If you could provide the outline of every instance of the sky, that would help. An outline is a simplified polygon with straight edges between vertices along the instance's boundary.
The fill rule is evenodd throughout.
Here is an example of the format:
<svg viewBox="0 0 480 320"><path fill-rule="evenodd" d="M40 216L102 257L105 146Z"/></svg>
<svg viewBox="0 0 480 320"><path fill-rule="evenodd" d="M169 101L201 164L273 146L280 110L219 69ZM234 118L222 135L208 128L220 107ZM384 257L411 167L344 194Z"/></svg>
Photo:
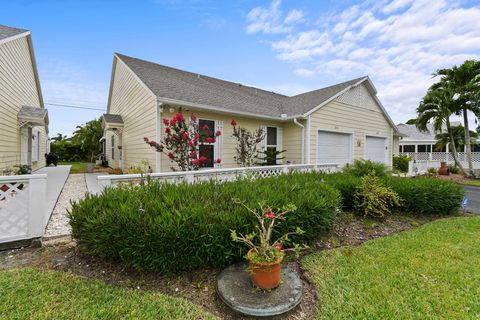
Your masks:
<svg viewBox="0 0 480 320"><path fill-rule="evenodd" d="M378 90L377 94L396 124L415 117L415 110L428 87L436 80L431 77L435 70L461 64L465 59L480 59L480 0L370 0L362 1L340 0L280 0L264 1L242 0L221 1L205 0L124 0L108 1L0 0L0 24L31 30L43 94L50 119L50 137L59 133L70 135L77 126L101 115L106 109L113 57L115 52L202 74L291 95L305 92L366 75L370 77ZM94 110L62 107L57 104L98 109Z"/></svg>

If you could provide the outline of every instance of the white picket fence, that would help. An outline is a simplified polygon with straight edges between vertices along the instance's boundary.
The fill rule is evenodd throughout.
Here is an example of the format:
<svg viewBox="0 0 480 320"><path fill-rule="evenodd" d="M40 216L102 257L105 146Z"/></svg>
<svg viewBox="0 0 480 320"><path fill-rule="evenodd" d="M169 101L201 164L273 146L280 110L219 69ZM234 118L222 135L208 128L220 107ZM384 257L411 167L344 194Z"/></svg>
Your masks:
<svg viewBox="0 0 480 320"><path fill-rule="evenodd" d="M452 154L449 152L431 152L433 153L425 152L416 152L406 153L399 153L402 155L408 155L411 159L409 167L409 174L419 174L424 173L430 168L434 168L438 169L442 161L452 165L455 163ZM472 161L473 169L480 169L480 152L472 152ZM468 167L467 156L465 152L458 152L458 158L463 167Z"/></svg>
<svg viewBox="0 0 480 320"><path fill-rule="evenodd" d="M285 165L267 166L221 169L215 169L192 171L181 171L161 173L143 174L115 175L97 176L98 184L102 190L106 187L124 183L131 183L135 184L149 176L152 180L159 180L171 182L187 182L192 183L211 180L222 181L232 181L244 177L249 177L254 179L280 175L292 172L303 172L316 171L333 172L338 170L338 164L300 164L296 165Z"/></svg>
<svg viewBox="0 0 480 320"><path fill-rule="evenodd" d="M32 175L0 176L0 244L3 243L36 238L43 236L44 231L49 218L46 212L47 190L47 174L34 174Z"/></svg>

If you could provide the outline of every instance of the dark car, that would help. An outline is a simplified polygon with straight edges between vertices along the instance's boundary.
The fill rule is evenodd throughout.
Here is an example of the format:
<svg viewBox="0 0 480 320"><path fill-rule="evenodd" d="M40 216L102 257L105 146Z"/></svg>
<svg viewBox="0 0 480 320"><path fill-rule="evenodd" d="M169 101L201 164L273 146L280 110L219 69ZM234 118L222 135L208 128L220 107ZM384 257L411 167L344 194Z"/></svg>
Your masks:
<svg viewBox="0 0 480 320"><path fill-rule="evenodd" d="M52 164L55 166L57 166L58 162L58 155L56 153L50 152L51 153L45 154L46 161L46 165L49 166Z"/></svg>

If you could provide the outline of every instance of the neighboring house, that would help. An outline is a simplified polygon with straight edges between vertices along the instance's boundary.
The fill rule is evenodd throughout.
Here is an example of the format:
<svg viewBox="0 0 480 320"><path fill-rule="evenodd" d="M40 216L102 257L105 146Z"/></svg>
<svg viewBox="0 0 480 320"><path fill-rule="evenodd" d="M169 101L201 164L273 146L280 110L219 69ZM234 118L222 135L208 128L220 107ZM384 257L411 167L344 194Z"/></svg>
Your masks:
<svg viewBox="0 0 480 320"><path fill-rule="evenodd" d="M199 152L210 160L209 167L236 167L234 159L236 142L232 136L231 120L235 119L239 126L253 130L260 127L265 129L267 134L262 146L285 150L283 163L299 164L334 163L341 165L365 158L391 165L393 136L397 129L377 97L375 87L367 76L291 97L260 89L168 67L115 53L113 63L107 113L103 118L105 133L103 140L104 150L111 167L125 170L133 166L142 166L142 161L148 161L154 171L159 172L170 171L172 164L166 155L157 153L143 141L143 136L159 142L164 134L162 118L171 119L179 110L187 115L194 112L202 123L223 132L222 136L213 144L202 147ZM218 165L212 162L217 158L222 158L222 163Z"/></svg>
<svg viewBox="0 0 480 320"><path fill-rule="evenodd" d="M48 147L48 114L44 106L33 48L30 31L0 25L0 150L0 175L5 171L21 164L31 165L33 170L39 169L45 165L45 154Z"/></svg>
<svg viewBox="0 0 480 320"><path fill-rule="evenodd" d="M437 150L435 146L437 142L436 138L436 134L433 129L433 125L428 123L427 127L427 131L424 132L417 129L415 125L403 124L402 123L397 125L398 130L401 136L399 142L398 148L393 151L396 153L409 153L418 152L422 153L427 152L427 153L436 152L448 152L448 145L441 150ZM462 124L457 121L450 122L452 126L458 126ZM445 127L441 132L447 132ZM465 151L463 150L457 150L460 151Z"/></svg>

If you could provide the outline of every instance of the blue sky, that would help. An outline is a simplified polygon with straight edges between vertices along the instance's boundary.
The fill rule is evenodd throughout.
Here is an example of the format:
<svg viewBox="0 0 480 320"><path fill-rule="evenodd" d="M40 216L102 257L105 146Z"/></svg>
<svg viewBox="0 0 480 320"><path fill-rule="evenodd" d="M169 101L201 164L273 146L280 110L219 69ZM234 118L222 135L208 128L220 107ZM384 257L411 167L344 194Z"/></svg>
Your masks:
<svg viewBox="0 0 480 320"><path fill-rule="evenodd" d="M395 122L405 121L414 116L416 106L428 86L432 83L431 74L435 69L460 63L467 58L480 58L480 1L435 0L325 1L280 0L266 1L241 0L235 1L179 0L109 1L0 1L0 24L31 29L45 102L106 109L113 53L117 52L175 67L286 94L295 94L368 74L376 85L381 99ZM102 114L102 111L74 109L47 106L49 110L51 137L57 133L70 134L76 126Z"/></svg>

